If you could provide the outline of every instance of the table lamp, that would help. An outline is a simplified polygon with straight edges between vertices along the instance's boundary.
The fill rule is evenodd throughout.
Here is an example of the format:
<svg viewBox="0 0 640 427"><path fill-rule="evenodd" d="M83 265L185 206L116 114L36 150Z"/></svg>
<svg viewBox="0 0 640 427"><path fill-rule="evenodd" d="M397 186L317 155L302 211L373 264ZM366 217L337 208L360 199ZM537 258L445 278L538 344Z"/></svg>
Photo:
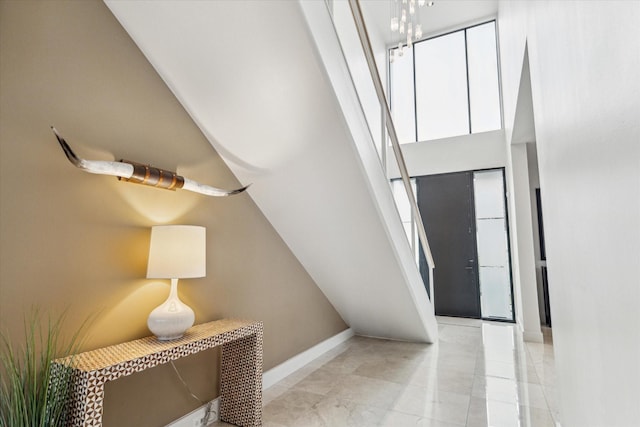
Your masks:
<svg viewBox="0 0 640 427"><path fill-rule="evenodd" d="M180 225L152 226L147 273L147 278L154 279L171 279L170 294L166 301L151 312L148 318L147 324L150 331L160 340L167 341L182 337L185 331L194 324L194 311L179 299L177 290L178 278L195 278L206 277L206 229L200 226Z"/></svg>

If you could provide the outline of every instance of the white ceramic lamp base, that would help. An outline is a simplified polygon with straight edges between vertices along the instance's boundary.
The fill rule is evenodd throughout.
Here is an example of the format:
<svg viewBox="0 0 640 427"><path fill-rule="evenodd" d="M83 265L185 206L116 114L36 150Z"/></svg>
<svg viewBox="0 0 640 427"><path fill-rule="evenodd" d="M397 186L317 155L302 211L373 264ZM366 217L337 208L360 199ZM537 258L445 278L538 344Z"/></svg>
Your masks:
<svg viewBox="0 0 640 427"><path fill-rule="evenodd" d="M171 279L171 288L169 296L166 301L151 312L148 318L147 324L150 331L160 340L165 341L177 339L183 336L186 330L193 326L195 317L193 310L179 299L177 291L177 283L178 279Z"/></svg>

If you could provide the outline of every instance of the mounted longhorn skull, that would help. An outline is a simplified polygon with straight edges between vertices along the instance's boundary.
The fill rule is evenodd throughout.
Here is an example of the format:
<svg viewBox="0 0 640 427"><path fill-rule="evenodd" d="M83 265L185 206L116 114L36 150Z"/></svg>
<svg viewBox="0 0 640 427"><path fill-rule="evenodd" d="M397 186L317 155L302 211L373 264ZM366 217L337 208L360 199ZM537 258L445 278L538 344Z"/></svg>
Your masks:
<svg viewBox="0 0 640 427"><path fill-rule="evenodd" d="M203 184L178 175L174 172L167 171L150 166L125 160L117 161L99 161L87 160L77 157L73 151L64 139L52 125L51 127L66 156L73 165L89 173L117 176L119 180L122 180L147 185L170 190L174 190L180 188L190 191L210 196L224 197L240 193L246 190L250 185L237 189L228 191Z"/></svg>

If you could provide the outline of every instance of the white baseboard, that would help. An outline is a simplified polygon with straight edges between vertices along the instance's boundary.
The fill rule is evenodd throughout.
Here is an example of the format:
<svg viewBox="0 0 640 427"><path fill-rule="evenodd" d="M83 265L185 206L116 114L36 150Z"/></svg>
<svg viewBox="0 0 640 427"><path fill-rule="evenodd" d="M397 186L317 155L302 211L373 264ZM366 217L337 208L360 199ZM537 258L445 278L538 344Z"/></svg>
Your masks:
<svg viewBox="0 0 640 427"><path fill-rule="evenodd" d="M263 389L267 389L284 378L311 362L318 357L354 336L354 331L349 328L330 338L329 338L289 359L273 368L263 373Z"/></svg>
<svg viewBox="0 0 640 427"><path fill-rule="evenodd" d="M212 399L211 414L207 423L203 425L202 421L205 417L207 409L207 404L200 407L165 426L166 427L205 427L210 425L219 420L219 398L217 398L213 400Z"/></svg>

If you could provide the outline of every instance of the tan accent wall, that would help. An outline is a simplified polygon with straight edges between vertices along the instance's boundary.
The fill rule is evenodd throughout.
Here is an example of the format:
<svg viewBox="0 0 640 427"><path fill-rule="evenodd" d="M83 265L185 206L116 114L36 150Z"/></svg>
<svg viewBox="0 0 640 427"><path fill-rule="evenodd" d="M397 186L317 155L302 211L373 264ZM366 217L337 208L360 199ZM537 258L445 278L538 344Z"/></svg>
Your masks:
<svg viewBox="0 0 640 427"><path fill-rule="evenodd" d="M173 192L120 182L116 178L87 174L68 163L48 126L55 125L81 158L109 160L125 158L163 168L214 186L232 188L239 183L104 4L97 1L1 1L0 14L0 327L16 339L21 335L23 314L35 305L55 313L68 309L66 326L70 333L85 317L95 315L84 349L91 349L149 335L145 322L148 313L168 296L168 281L145 279L150 227L156 224L193 224L207 227L207 278L180 281L180 297L196 311L196 324L225 317L241 317L265 321L265 366L266 370L346 328L346 325L247 194L226 198L213 198L182 191ZM106 388L105 426L155 426L164 425L200 405L188 395L168 365L110 383ZM194 392L207 400L217 396L217 354L215 349L177 363Z"/></svg>

